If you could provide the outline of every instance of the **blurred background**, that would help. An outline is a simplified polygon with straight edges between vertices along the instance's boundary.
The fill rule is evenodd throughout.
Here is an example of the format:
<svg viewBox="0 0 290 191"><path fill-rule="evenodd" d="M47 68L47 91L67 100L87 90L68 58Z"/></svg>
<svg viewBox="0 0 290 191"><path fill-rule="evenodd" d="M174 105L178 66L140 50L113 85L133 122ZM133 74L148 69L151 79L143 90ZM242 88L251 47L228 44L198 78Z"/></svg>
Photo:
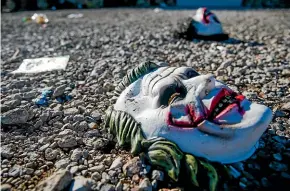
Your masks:
<svg viewBox="0 0 290 191"><path fill-rule="evenodd" d="M186 8L191 7L205 6L212 7L234 7L236 8L241 7L264 8L290 8L290 0L203 0L202 2L197 0L1 0L1 12L9 12L29 10L41 10L71 9L87 9L107 7L150 7L154 6L169 7L175 7L179 8L186 7Z"/></svg>

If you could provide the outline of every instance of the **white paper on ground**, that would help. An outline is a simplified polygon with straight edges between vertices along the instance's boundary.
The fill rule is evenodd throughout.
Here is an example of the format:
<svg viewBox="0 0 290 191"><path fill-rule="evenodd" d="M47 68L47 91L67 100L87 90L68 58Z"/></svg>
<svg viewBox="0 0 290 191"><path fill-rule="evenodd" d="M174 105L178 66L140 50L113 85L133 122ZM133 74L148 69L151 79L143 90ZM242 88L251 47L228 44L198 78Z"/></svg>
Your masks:
<svg viewBox="0 0 290 191"><path fill-rule="evenodd" d="M69 60L69 55L65 55L67 56L55 57L47 57L32 59L24 59L22 63L17 70L16 70L11 73L38 73L47 71L58 70L64 70L66 67Z"/></svg>

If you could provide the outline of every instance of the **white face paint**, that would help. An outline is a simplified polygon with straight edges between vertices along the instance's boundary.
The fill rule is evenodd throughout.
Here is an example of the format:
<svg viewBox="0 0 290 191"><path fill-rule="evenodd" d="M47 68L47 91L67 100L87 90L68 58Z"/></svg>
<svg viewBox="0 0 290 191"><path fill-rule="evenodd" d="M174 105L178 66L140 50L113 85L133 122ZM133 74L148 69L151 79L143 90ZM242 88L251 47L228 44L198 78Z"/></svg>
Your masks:
<svg viewBox="0 0 290 191"><path fill-rule="evenodd" d="M192 23L196 30L196 33L199 35L203 36L207 36L219 34L223 34L224 33L220 22L217 18L216 15L209 11L208 9L204 8L199 8L196 12L196 13L193 17L193 19L196 21Z"/></svg>
<svg viewBox="0 0 290 191"><path fill-rule="evenodd" d="M137 80L125 89L121 94L114 107L117 110L125 111L134 117L136 121L140 123L143 131L147 139L155 137L163 137L177 144L182 151L188 153L214 161L225 163L231 163L244 160L251 156L255 150L255 146L258 140L267 128L272 118L272 113L270 109L263 105L252 103L223 84L215 79L212 75L200 75L190 67L161 67Z"/></svg>

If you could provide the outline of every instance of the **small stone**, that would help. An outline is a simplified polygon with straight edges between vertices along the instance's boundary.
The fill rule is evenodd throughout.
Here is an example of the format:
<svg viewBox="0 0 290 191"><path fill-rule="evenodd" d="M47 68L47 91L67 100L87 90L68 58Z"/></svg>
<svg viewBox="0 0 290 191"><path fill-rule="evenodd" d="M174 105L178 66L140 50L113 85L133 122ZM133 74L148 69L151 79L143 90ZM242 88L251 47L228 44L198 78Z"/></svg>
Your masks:
<svg viewBox="0 0 290 191"><path fill-rule="evenodd" d="M63 190L71 183L72 179L73 178L71 173L69 171L65 170L61 170L54 173L54 174L42 181L36 186L35 190L38 191L44 191L59 190Z"/></svg>
<svg viewBox="0 0 290 191"><path fill-rule="evenodd" d="M67 159L62 159L58 161L55 163L55 167L58 169L62 169L61 168L63 169L67 167L70 162L70 160L66 158Z"/></svg>
<svg viewBox="0 0 290 191"><path fill-rule="evenodd" d="M12 158L14 153L13 154L12 146L8 145L2 145L1 148L0 153L1 151L1 157L9 159Z"/></svg>
<svg viewBox="0 0 290 191"><path fill-rule="evenodd" d="M67 116L71 115L75 115L79 114L79 110L76 108L69 108L64 110L64 115Z"/></svg>
<svg viewBox="0 0 290 191"><path fill-rule="evenodd" d="M48 143L44 145L39 148L39 151L43 151L47 149L50 145L50 143Z"/></svg>
<svg viewBox="0 0 290 191"><path fill-rule="evenodd" d="M81 158L83 154L82 149L80 148L75 148L77 149L73 150L71 157L71 161L75 161L76 162L81 159Z"/></svg>
<svg viewBox="0 0 290 191"><path fill-rule="evenodd" d="M86 121L82 121L82 123L81 121L78 127L79 128L76 128L77 131L81 131L82 132L86 130L87 130L88 126L88 125Z"/></svg>
<svg viewBox="0 0 290 191"><path fill-rule="evenodd" d="M84 119L85 119L83 115L79 114L77 116L76 114L73 118L73 121L78 122L84 121Z"/></svg>
<svg viewBox="0 0 290 191"><path fill-rule="evenodd" d="M65 89L67 86L66 85L62 85L57 87L56 88L53 93L53 97L52 95L53 98L63 95L65 91Z"/></svg>
<svg viewBox="0 0 290 191"><path fill-rule="evenodd" d="M69 129L64 129L63 131L59 132L58 137L65 137L69 135L74 135L75 133L73 130Z"/></svg>
<svg viewBox="0 0 290 191"><path fill-rule="evenodd" d="M275 137L271 138L279 143L284 144L286 143L286 139L284 137L278 136L273 136Z"/></svg>
<svg viewBox="0 0 290 191"><path fill-rule="evenodd" d="M17 165L15 165L9 170L8 175L12 177L18 177L21 171L21 166Z"/></svg>
<svg viewBox="0 0 290 191"><path fill-rule="evenodd" d="M96 129L98 126L96 123L92 122L88 124L89 129Z"/></svg>
<svg viewBox="0 0 290 191"><path fill-rule="evenodd" d="M22 124L27 122L29 115L28 111L25 109L21 108L17 108L12 110L11 110L2 114L1 117L1 123L9 125L14 124Z"/></svg>
<svg viewBox="0 0 290 191"><path fill-rule="evenodd" d="M105 184L101 187L100 191L115 191L115 189L114 185L110 184Z"/></svg>
<svg viewBox="0 0 290 191"><path fill-rule="evenodd" d="M139 158L138 157L134 157L134 158L128 161L123 167L123 171L127 176L131 177L135 174L139 174L140 173L142 168L142 164Z"/></svg>
<svg viewBox="0 0 290 191"><path fill-rule="evenodd" d="M38 120L34 125L35 130L36 129L40 128L43 124L42 120Z"/></svg>
<svg viewBox="0 0 290 191"><path fill-rule="evenodd" d="M30 168L26 168L25 171L26 174L31 175L34 173L34 169Z"/></svg>
<svg viewBox="0 0 290 191"><path fill-rule="evenodd" d="M43 171L44 170L36 170L34 173L34 175L38 176L42 175Z"/></svg>
<svg viewBox="0 0 290 191"><path fill-rule="evenodd" d="M8 184L1 184L0 189L2 191L11 191L12 190L12 186Z"/></svg>
<svg viewBox="0 0 290 191"><path fill-rule="evenodd" d="M261 180L261 183L263 187L269 187L269 182L267 178L265 177L264 176Z"/></svg>
<svg viewBox="0 0 290 191"><path fill-rule="evenodd" d="M45 158L48 160L54 160L56 157L58 152L57 151L50 148L47 148L45 151Z"/></svg>
<svg viewBox="0 0 290 191"><path fill-rule="evenodd" d="M277 110L275 113L275 117L286 117L287 116L283 111Z"/></svg>
<svg viewBox="0 0 290 191"><path fill-rule="evenodd" d="M139 183L140 178L138 174L134 174L136 175L133 175L132 180L133 182L138 183Z"/></svg>
<svg viewBox="0 0 290 191"><path fill-rule="evenodd" d="M246 189L247 187L247 185L242 182L239 182L239 185L241 189Z"/></svg>
<svg viewBox="0 0 290 191"><path fill-rule="evenodd" d="M99 172L100 173L104 171L105 170L105 166L102 164L89 168L89 171L95 172Z"/></svg>
<svg viewBox="0 0 290 191"><path fill-rule="evenodd" d="M112 163L112 159L109 157L108 157L104 159L103 162L106 166L110 166Z"/></svg>
<svg viewBox="0 0 290 191"><path fill-rule="evenodd" d="M69 191L90 191L92 186L92 180L81 176L78 176L74 178L70 186Z"/></svg>
<svg viewBox="0 0 290 191"><path fill-rule="evenodd" d="M284 104L282 104L284 105L280 108L285 111L290 111L290 102L288 102Z"/></svg>
<svg viewBox="0 0 290 191"><path fill-rule="evenodd" d="M273 158L278 161L281 161L282 159L282 157L280 153L275 153L274 155L273 153Z"/></svg>
<svg viewBox="0 0 290 191"><path fill-rule="evenodd" d="M88 174L88 170L82 170L81 173L84 177L85 176Z"/></svg>
<svg viewBox="0 0 290 191"><path fill-rule="evenodd" d="M90 130L85 133L84 137L90 138L97 137L101 134L100 133L98 129L92 129L94 130Z"/></svg>
<svg viewBox="0 0 290 191"><path fill-rule="evenodd" d="M20 105L21 104L21 100L17 99L12 99L14 100L7 101L3 104L9 108L9 109L13 109Z"/></svg>
<svg viewBox="0 0 290 191"><path fill-rule="evenodd" d="M73 168L72 166L70 170L71 174L76 174L74 173L78 172L79 168L78 166L73 166Z"/></svg>
<svg viewBox="0 0 290 191"><path fill-rule="evenodd" d="M164 179L164 173L162 171L158 170L153 170L152 175L152 179L160 181L163 181Z"/></svg>
<svg viewBox="0 0 290 191"><path fill-rule="evenodd" d="M122 161L122 157L119 157L115 159L111 165L109 169L112 170L116 169L121 168L123 164Z"/></svg>
<svg viewBox="0 0 290 191"><path fill-rule="evenodd" d="M23 93L22 98L26 100L30 100L36 98L37 96L37 92L33 91L29 91L31 92L27 92Z"/></svg>
<svg viewBox="0 0 290 191"><path fill-rule="evenodd" d="M99 121L101 120L101 114L97 111L93 111L90 116L96 121L94 122Z"/></svg>
<svg viewBox="0 0 290 191"><path fill-rule="evenodd" d="M94 149L98 150L104 148L106 146L106 142L101 138L98 138L97 140L93 142Z"/></svg>
<svg viewBox="0 0 290 191"><path fill-rule="evenodd" d="M115 176L117 172L113 170L109 170L108 174L109 174L110 177L114 177Z"/></svg>
<svg viewBox="0 0 290 191"><path fill-rule="evenodd" d="M282 172L281 175L283 178L288 179L290 180L290 174L285 172Z"/></svg>
<svg viewBox="0 0 290 191"><path fill-rule="evenodd" d="M102 177L100 173L98 172L94 172L91 176L91 178L97 181L101 180Z"/></svg>
<svg viewBox="0 0 290 191"><path fill-rule="evenodd" d="M59 147L64 148L71 148L77 146L78 143L77 142L75 138L71 136L67 136L58 141L58 143Z"/></svg>
<svg viewBox="0 0 290 191"><path fill-rule="evenodd" d="M276 161L274 161L270 163L269 166L271 169L278 172L283 171L287 171L288 170L288 166L286 164L280 163Z"/></svg>
<svg viewBox="0 0 290 191"><path fill-rule="evenodd" d="M110 176L105 172L102 173L102 178L105 182L109 182L110 178Z"/></svg>
<svg viewBox="0 0 290 191"><path fill-rule="evenodd" d="M153 190L150 180L148 178L144 178L146 179L143 179L139 185L139 190L142 191L152 191Z"/></svg>
<svg viewBox="0 0 290 191"><path fill-rule="evenodd" d="M45 132L49 131L49 127L43 126L42 125L39 129L44 132Z"/></svg>
<svg viewBox="0 0 290 191"><path fill-rule="evenodd" d="M49 115L49 113L42 113L39 118L44 122L48 121Z"/></svg>

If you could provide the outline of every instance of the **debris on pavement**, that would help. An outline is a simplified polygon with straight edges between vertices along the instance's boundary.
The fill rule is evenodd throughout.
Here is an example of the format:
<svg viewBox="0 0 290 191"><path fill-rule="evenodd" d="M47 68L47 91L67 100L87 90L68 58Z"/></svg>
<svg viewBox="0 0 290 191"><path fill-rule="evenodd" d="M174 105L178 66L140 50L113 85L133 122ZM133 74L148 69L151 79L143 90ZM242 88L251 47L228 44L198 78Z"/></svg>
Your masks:
<svg viewBox="0 0 290 191"><path fill-rule="evenodd" d="M39 106L49 106L49 105L51 101L49 100L55 99L61 104L62 104L71 100L72 100L73 97L71 95L67 95L64 89L68 86L64 86L63 91L59 92L60 87L58 87L54 90L48 89L50 90L45 90L41 93L40 97L35 100L35 104Z"/></svg>
<svg viewBox="0 0 290 191"><path fill-rule="evenodd" d="M38 24L46 24L50 21L49 20L45 14L39 14L35 13L30 17L25 17L21 20L24 22L34 21L35 22Z"/></svg>
<svg viewBox="0 0 290 191"><path fill-rule="evenodd" d="M48 98L52 96L53 92L52 90L47 90L43 91L40 97L41 98L36 99L35 104L41 106L48 106L49 104L49 100Z"/></svg>
<svg viewBox="0 0 290 191"><path fill-rule="evenodd" d="M69 56L67 54L66 56L56 57L47 57L31 59L24 59L22 63L17 70L16 70L11 73L37 73L55 70L64 70L66 67L69 60Z"/></svg>
<svg viewBox="0 0 290 191"><path fill-rule="evenodd" d="M79 18L83 17L83 14L79 13L75 14L69 14L67 17L67 18L72 19Z"/></svg>

